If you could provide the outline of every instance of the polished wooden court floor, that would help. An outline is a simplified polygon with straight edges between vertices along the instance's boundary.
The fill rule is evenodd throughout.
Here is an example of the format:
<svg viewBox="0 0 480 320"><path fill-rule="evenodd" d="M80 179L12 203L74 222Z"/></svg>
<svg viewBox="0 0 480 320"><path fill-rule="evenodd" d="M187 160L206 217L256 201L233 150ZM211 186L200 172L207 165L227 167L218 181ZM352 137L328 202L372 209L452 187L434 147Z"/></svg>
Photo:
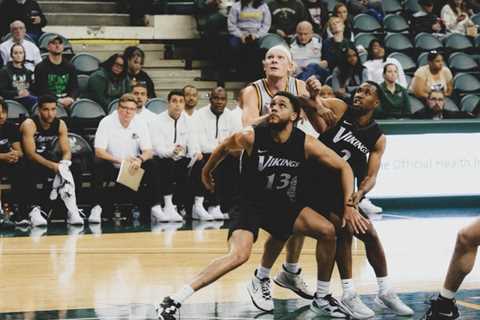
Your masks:
<svg viewBox="0 0 480 320"><path fill-rule="evenodd" d="M167 224L134 228L124 221L124 226L116 226L111 234L106 226L99 227L69 228L62 224L65 235L56 235L52 228L5 234L0 240L0 319L145 319L153 317L153 304L174 291L212 259L226 252L226 229L217 230L223 223L192 224L193 230L177 230L183 224ZM424 302L440 288L452 252L457 231L476 217L475 210L444 212L437 214L425 210L418 215L402 212L385 212L383 219L373 221L382 239L388 260L391 283L418 313L412 318L419 319L426 306ZM273 295L277 309L274 314L261 315L251 303L245 287L260 259L265 234L261 234L248 263L196 294L186 302L181 319L312 319L313 315L308 315L308 301L300 299L286 290L273 285ZM357 288L369 305L376 290L375 276L367 261L362 244L355 241L354 260L354 279ZM480 287L480 262L462 286L460 302L465 319L480 319ZM304 275L310 285L315 286L314 242L307 241L301 260ZM335 270L332 282L332 291L336 296L341 293L338 275ZM393 318L387 313L379 313L377 319ZM278 271L283 255L273 269L273 274Z"/></svg>

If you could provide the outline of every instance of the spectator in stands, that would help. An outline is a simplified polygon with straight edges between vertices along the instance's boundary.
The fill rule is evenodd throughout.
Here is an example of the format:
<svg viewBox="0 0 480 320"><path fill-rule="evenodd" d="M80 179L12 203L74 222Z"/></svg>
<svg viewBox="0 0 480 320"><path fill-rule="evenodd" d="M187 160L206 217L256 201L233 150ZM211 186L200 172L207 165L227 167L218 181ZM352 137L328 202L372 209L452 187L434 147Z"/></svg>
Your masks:
<svg viewBox="0 0 480 320"><path fill-rule="evenodd" d="M309 20L308 12L303 4L300 0L272 0L268 4L272 18L272 23L270 29L270 33L275 33L279 35L284 38L294 35L296 30L296 26L302 21Z"/></svg>
<svg viewBox="0 0 480 320"><path fill-rule="evenodd" d="M2 22L3 24L1 32L2 36L7 33L9 24L17 20L22 21L26 27L27 33L36 43L43 32L42 28L46 26L47 20L40 7L37 1L33 0L5 0L0 6L0 12L2 12Z"/></svg>
<svg viewBox="0 0 480 320"><path fill-rule="evenodd" d="M480 0L466 0L467 8L471 10L473 14L474 13L479 13L480 11Z"/></svg>
<svg viewBox="0 0 480 320"><path fill-rule="evenodd" d="M23 22L17 20L10 24L10 30L12 37L4 42L0 46L0 54L4 64L5 64L11 60L10 53L11 48L13 44L20 44L24 47L26 54L26 61L25 66L29 69L33 71L36 65L40 63L42 59L39 48L33 43L25 39L26 32L25 25Z"/></svg>
<svg viewBox="0 0 480 320"><path fill-rule="evenodd" d="M35 91L38 96L49 94L57 97L57 102L65 108L67 109L71 107L73 103L78 96L79 86L78 88L77 72L74 66L66 59L62 55L64 49L63 38L57 35L49 40L47 50L48 48L48 54L47 58L37 65L35 69Z"/></svg>
<svg viewBox="0 0 480 320"><path fill-rule="evenodd" d="M45 204L49 197L53 178L62 170L69 169L67 164L71 159L71 152L68 137L68 129L64 121L56 117L57 99L54 95L45 95L39 97L39 115L33 117L24 121L20 128L22 136L22 144L27 160L27 175L28 177L22 190L24 195L28 199L27 202L34 206L29 214L32 226L46 226L47 222L41 213L41 208L40 204ZM71 211L68 206L68 218L67 222L70 224L84 224L75 202L75 211ZM52 142L58 139L60 154L59 160L53 151L54 144ZM43 184L43 194L38 192L37 187L39 183ZM63 199L66 204L67 200Z"/></svg>
<svg viewBox="0 0 480 320"><path fill-rule="evenodd" d="M414 113L412 117L415 119L429 119L433 120L450 119L472 118L476 117L472 113L461 111L451 111L445 109L445 100L444 91L437 89L429 91L427 99L426 107Z"/></svg>
<svg viewBox="0 0 480 320"><path fill-rule="evenodd" d="M398 73L397 83L405 88L408 86L404 71L400 63L396 59L392 58L387 58L385 55L385 50L382 44L378 39L375 39L370 42L367 52L368 52L367 61L363 64L367 68L368 74L368 80L375 82L379 84L383 82L383 71L385 64L389 63L397 65Z"/></svg>
<svg viewBox="0 0 480 320"><path fill-rule="evenodd" d="M450 96L453 91L453 77L451 72L444 64L443 56L438 51L430 51L427 57L428 63L426 66L419 67L415 73L410 86L410 91L417 97L425 100L428 96L430 91L435 90L443 90L445 96Z"/></svg>
<svg viewBox="0 0 480 320"><path fill-rule="evenodd" d="M190 118L192 117L196 109L196 107L198 103L198 91L196 87L192 85L187 85L183 88L183 92L185 100L185 111L186 115Z"/></svg>
<svg viewBox="0 0 480 320"><path fill-rule="evenodd" d="M329 19L328 23L328 27L332 33L333 37L325 39L323 42L322 53L322 58L328 62L329 69L332 70L337 66L337 62L338 58L342 52L346 52L347 48L353 47L353 43L349 40L344 37L344 32L345 26L341 18L333 16Z"/></svg>
<svg viewBox="0 0 480 320"><path fill-rule="evenodd" d="M354 37L352 23L350 15L349 17L348 9L345 3L339 2L335 5L333 12L333 15L337 17L341 18L345 26L344 33L344 38L349 40L353 42L354 41ZM333 36L332 32L328 27L327 29L327 37L329 38Z"/></svg>
<svg viewBox="0 0 480 320"><path fill-rule="evenodd" d="M147 94L147 88L144 84L140 83L136 83L132 88L132 94L135 98L137 106L137 112L135 117L140 120L147 124L154 120L157 116L156 114L146 108L145 106L148 99Z"/></svg>
<svg viewBox="0 0 480 320"><path fill-rule="evenodd" d="M116 199L124 199L136 203L140 200L140 197L145 196L145 191L141 187L139 194L124 186L116 183L114 192L109 192L108 188L103 186L103 184L116 180L122 161L131 170L138 170L141 166L145 171L142 181L151 184L152 170L152 162L147 160L152 159L153 151L147 125L136 117L137 105L135 97L130 94L125 94L120 97L117 112L111 114L102 119L99 124L95 137L95 155L93 188L94 202L96 205L92 208L89 219L90 222L100 223L102 211L111 212Z"/></svg>
<svg viewBox="0 0 480 320"><path fill-rule="evenodd" d="M367 80L368 75L367 70L362 66L357 49L353 47L351 47L341 54L337 67L333 70L332 87L337 97L350 103L351 101L352 94L360 84Z"/></svg>
<svg viewBox="0 0 480 320"><path fill-rule="evenodd" d="M413 34L417 34L422 32L433 33L444 33L445 30L442 20L433 12L434 2L433 0L419 0L418 3L421 9L417 12L413 14L411 21L411 30Z"/></svg>
<svg viewBox="0 0 480 320"><path fill-rule="evenodd" d="M349 10L352 16L355 16L361 13L365 13L370 15L376 18L379 23L382 23L383 19L383 11L382 0L348 0L347 2L349 5Z"/></svg>
<svg viewBox="0 0 480 320"><path fill-rule="evenodd" d="M230 10L228 18L229 46L232 51L230 57L234 68L239 68L236 70L246 71L248 78L255 76L261 69L260 63L262 59L258 49L258 40L266 35L271 25L271 15L268 6L261 0L241 0L234 3Z"/></svg>
<svg viewBox="0 0 480 320"><path fill-rule="evenodd" d="M150 123L149 129L155 157L154 160L155 168L154 191L157 204L151 209L152 221L158 221L162 222L171 221L181 221L183 220L176 208L183 207L187 204L187 199L186 195L188 178L189 164L202 159L202 155L195 137L191 121L184 111L185 101L183 94L183 90L172 90L168 95L168 110L160 114L154 121ZM172 200L175 195L176 207L174 205ZM164 205L163 209L160 203L163 199Z"/></svg>
<svg viewBox="0 0 480 320"><path fill-rule="evenodd" d="M380 86L381 90L380 95L381 106L375 114L375 118L404 118L410 109L410 102L408 96L407 88L401 86L397 83L398 77L398 67L392 63L386 63L383 69L384 82Z"/></svg>
<svg viewBox="0 0 480 320"><path fill-rule="evenodd" d="M302 21L297 26L296 35L290 47L292 56L296 66L294 76L304 81L314 74L322 83L323 83L330 73L328 70L328 62L325 60L321 60L322 44L321 38L313 35L313 27L311 23L307 21Z"/></svg>
<svg viewBox="0 0 480 320"><path fill-rule="evenodd" d="M125 49L123 54L127 63L127 67L128 75L131 85L132 86L138 83L142 84L147 87L148 95L149 99L156 97L155 89L153 81L150 77L142 68L144 64L145 60L145 53L139 48L134 46L130 46Z"/></svg>
<svg viewBox="0 0 480 320"><path fill-rule="evenodd" d="M203 157L202 161L197 161L192 169L193 189L195 198L192 210L192 215L194 219L202 220L223 219L224 215L220 209L219 200L224 203L229 201L228 196L224 194L231 186L231 178L234 173L233 159L227 158L215 171L216 190L215 194L210 194L205 188L201 180L201 171L206 162L217 145L233 133L241 129L237 127L238 123L232 115L230 110L226 108L227 102L227 95L225 89L221 87L217 87L210 92L210 105L200 109L194 114L194 123L195 133L198 140ZM208 196L208 212L204 207L204 197Z"/></svg>
<svg viewBox="0 0 480 320"><path fill-rule="evenodd" d="M441 17L445 24L448 33L459 33L464 35L468 35L474 37L477 35L475 31L469 31L477 28L471 20L466 4L463 0L449 0L446 5L442 8L441 13ZM473 32L476 34L471 34Z"/></svg>
<svg viewBox="0 0 480 320"><path fill-rule="evenodd" d="M14 44L11 48L11 52L10 54L12 61L8 62L6 66L0 71L0 95L6 99L15 100L21 103L31 111L33 107L37 102L37 97L33 95L30 91L33 86L33 72L25 67L25 51L22 45L18 44Z"/></svg>
<svg viewBox="0 0 480 320"><path fill-rule="evenodd" d="M321 0L303 0L303 3L310 17L311 22L314 28L314 32L319 35L322 35L324 31L325 25L328 19L328 10L326 4Z"/></svg>
<svg viewBox="0 0 480 320"><path fill-rule="evenodd" d="M88 85L87 85L90 98L98 103L106 110L111 101L119 98L126 93L130 92L130 83L127 75L124 55L119 54L114 54L100 65L100 69L91 74L88 80Z"/></svg>
<svg viewBox="0 0 480 320"><path fill-rule="evenodd" d="M26 208L25 197L21 196L23 183L29 178L25 175L23 158L23 154L19 129L14 123L7 121L8 111L8 106L4 100L0 98L0 178L4 177L8 177L11 187L11 194L10 203L15 203L19 204L19 208L18 212L14 217L17 224L29 224Z"/></svg>

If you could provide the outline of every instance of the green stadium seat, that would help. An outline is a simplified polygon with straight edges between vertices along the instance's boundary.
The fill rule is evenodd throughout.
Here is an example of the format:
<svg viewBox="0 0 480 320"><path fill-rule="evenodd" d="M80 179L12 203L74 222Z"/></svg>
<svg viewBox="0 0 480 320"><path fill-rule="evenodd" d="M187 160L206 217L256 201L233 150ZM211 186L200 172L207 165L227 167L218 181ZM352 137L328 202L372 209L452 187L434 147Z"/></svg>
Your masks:
<svg viewBox="0 0 480 320"><path fill-rule="evenodd" d="M12 100L5 100L6 105L7 103L8 109L8 113L7 117L8 119L17 120L23 117L29 117L29 112L27 108L22 104L16 101Z"/></svg>
<svg viewBox="0 0 480 320"><path fill-rule="evenodd" d="M397 60L399 62L403 69L405 73L412 74L416 71L417 67L416 63L407 55L403 53L399 52L394 52L389 55L388 58L392 58Z"/></svg>
<svg viewBox="0 0 480 320"><path fill-rule="evenodd" d="M423 102L416 97L412 95L411 96L409 93L408 98L410 102L410 110L408 110L409 113L413 115L416 112L424 108L424 106Z"/></svg>
<svg viewBox="0 0 480 320"><path fill-rule="evenodd" d="M94 72L99 69L101 61L96 57L88 53L78 53L71 59L71 63L75 66L75 68L79 74L84 74L88 75Z"/></svg>
<svg viewBox="0 0 480 320"><path fill-rule="evenodd" d="M369 33L380 32L382 31L382 27L378 21L373 17L371 15L365 14L359 14L354 17L353 22L353 28L355 33L360 32L367 32Z"/></svg>
<svg viewBox="0 0 480 320"><path fill-rule="evenodd" d="M443 45L441 41L436 38L431 34L423 32L415 36L415 41L414 41L416 50L421 52L435 50L440 51L443 49Z"/></svg>
<svg viewBox="0 0 480 320"><path fill-rule="evenodd" d="M107 108L108 112L108 114L112 114L113 112L117 110L119 102L119 101L118 97L117 99L112 100L108 106Z"/></svg>
<svg viewBox="0 0 480 320"><path fill-rule="evenodd" d="M372 40L377 39L374 34L370 33L360 33L356 35L355 34L355 38L354 42L355 46L359 46L360 45L367 49L369 45Z"/></svg>
<svg viewBox="0 0 480 320"><path fill-rule="evenodd" d="M465 53L461 52L457 52L450 55L450 56L448 60L448 66L454 73L479 71L479 66L475 60L469 55Z"/></svg>
<svg viewBox="0 0 480 320"><path fill-rule="evenodd" d="M382 6L383 4L383 10L385 14L399 13L403 11L402 5L401 4L399 0L383 0Z"/></svg>
<svg viewBox="0 0 480 320"><path fill-rule="evenodd" d="M459 96L461 97L466 94L473 93L480 93L480 81L474 76L470 74L466 73L458 73L453 79L453 83L454 89Z"/></svg>
<svg viewBox="0 0 480 320"><path fill-rule="evenodd" d="M480 95L472 94L471 94L464 96L461 100L460 104L461 106L461 110L467 112L474 112L474 111L478 105L479 107L480 99Z"/></svg>
<svg viewBox="0 0 480 320"><path fill-rule="evenodd" d="M385 17L383 21L385 32L402 33L408 33L408 31L410 27L407 22L402 16L394 14L390 14L386 16Z"/></svg>
<svg viewBox="0 0 480 320"><path fill-rule="evenodd" d="M145 106L146 108L155 113L158 114L162 113L162 112L167 110L168 106L168 103L165 99L161 98L154 98L149 100L148 100Z"/></svg>
<svg viewBox="0 0 480 320"><path fill-rule="evenodd" d="M408 38L408 37L403 34L399 33L390 33L392 34L388 34L385 38L385 48L386 48L388 52L398 52L409 53L413 50L413 45Z"/></svg>
<svg viewBox="0 0 480 320"><path fill-rule="evenodd" d="M88 80L89 76L85 74L79 74L77 77L78 84L79 88L79 96L80 98L84 98L88 97Z"/></svg>

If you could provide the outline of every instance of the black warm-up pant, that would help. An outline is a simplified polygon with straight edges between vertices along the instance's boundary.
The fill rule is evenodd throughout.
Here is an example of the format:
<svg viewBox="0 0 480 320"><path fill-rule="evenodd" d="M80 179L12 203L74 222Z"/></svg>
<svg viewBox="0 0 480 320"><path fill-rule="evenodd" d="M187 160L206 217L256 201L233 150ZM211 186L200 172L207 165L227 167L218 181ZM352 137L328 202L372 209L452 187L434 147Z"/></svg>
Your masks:
<svg viewBox="0 0 480 320"><path fill-rule="evenodd" d="M3 202L11 204L17 204L19 209L17 213L14 218L17 222L28 218L28 196L25 190L25 183L27 183L30 178L26 170L26 163L24 159L20 159L17 163L9 164L4 162L0 162L0 178L7 177L8 181L11 186L11 189L9 193L9 197L3 197Z"/></svg>
<svg viewBox="0 0 480 320"><path fill-rule="evenodd" d="M240 183L239 178L239 167L238 162L239 160L231 156L227 156L214 171L215 189L215 193L209 193L206 189L201 180L201 173L204 166L208 160L211 154L203 154L203 159L196 162L192 170L192 180L194 196L204 196L210 206L221 204L223 210L228 211L231 207L238 190L237 189Z"/></svg>
<svg viewBox="0 0 480 320"><path fill-rule="evenodd" d="M101 160L96 158L94 162L94 176L92 192L93 192L92 199L94 204L99 204L102 208L102 212L107 216L111 215L114 204L127 203L132 203L140 206L150 199L147 193L147 189L143 187L143 184L152 185L152 180L153 164L152 160L145 161L142 165L142 167L145 171L141 183L140 189L136 192L127 187L115 182L113 189L108 188L108 184L113 181L116 181L119 171L110 161Z"/></svg>
<svg viewBox="0 0 480 320"><path fill-rule="evenodd" d="M159 203L165 195L174 195L174 200L177 205L181 204L182 205L187 206L188 196L188 183L187 185L189 171L187 167L190 161L190 158L185 158L175 161L170 158L160 158L156 157L153 159L154 171L152 179L153 183L154 201Z"/></svg>

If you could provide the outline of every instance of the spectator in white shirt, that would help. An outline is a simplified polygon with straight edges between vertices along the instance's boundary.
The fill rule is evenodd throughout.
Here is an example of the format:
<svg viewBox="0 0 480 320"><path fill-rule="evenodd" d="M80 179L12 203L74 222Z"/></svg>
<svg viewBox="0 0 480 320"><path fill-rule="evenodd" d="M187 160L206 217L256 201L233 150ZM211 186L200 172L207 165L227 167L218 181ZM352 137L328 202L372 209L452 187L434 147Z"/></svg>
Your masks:
<svg viewBox="0 0 480 320"><path fill-rule="evenodd" d="M24 47L25 51L25 67L30 70L34 71L36 65L40 63L42 60L39 48L32 42L25 39L26 32L26 28L24 23L18 20L10 23L10 30L12 37L4 42L0 46L0 51L1 59L5 64L12 60L10 53L11 47L15 44L20 44Z"/></svg>
<svg viewBox="0 0 480 320"><path fill-rule="evenodd" d="M119 100L119 104L116 112L102 119L98 127L95 137L95 151L94 178L93 193L96 199L90 218L94 217L100 220L100 214L105 207L111 210L114 203L114 199L127 199L135 202L138 200L137 195L131 190L117 183L115 192L108 192L107 188L103 187L104 182L116 181L122 161L131 171L138 170L141 166L145 171L142 182L146 182L151 183L152 162L147 160L152 158L153 153L152 146L147 126L144 122L136 118L137 106L135 97L131 94L123 94ZM117 195L121 190L122 196Z"/></svg>
<svg viewBox="0 0 480 320"><path fill-rule="evenodd" d="M386 64L393 64L397 67L398 73L398 77L397 82L401 87L407 88L407 82L403 68L397 59L391 58L387 58L385 55L385 50L381 42L377 39L373 39L370 43L367 51L368 51L367 61L362 65L367 69L368 79L369 80L379 84L383 83L383 69Z"/></svg>
<svg viewBox="0 0 480 320"><path fill-rule="evenodd" d="M196 109L198 102L198 91L196 87L192 85L189 84L184 87L183 90L185 101L185 112L187 116L191 119Z"/></svg>
<svg viewBox="0 0 480 320"><path fill-rule="evenodd" d="M232 183L235 172L234 161L232 157L228 157L215 169L216 192L212 196L205 188L201 181L201 171L204 165L210 156L211 152L216 148L218 144L235 132L241 129L230 110L226 109L227 101L227 95L225 89L221 87L217 87L210 92L210 105L200 109L196 112L194 117L196 134L199 140L201 153L203 153L203 157L202 161L196 162L192 170L193 190L195 198L192 210L192 215L194 219L204 220L217 219L222 219L226 216L221 211L219 203L228 208L231 204L232 190ZM207 212L203 206L204 198L207 194L209 207Z"/></svg>
<svg viewBox="0 0 480 320"><path fill-rule="evenodd" d="M136 103L137 107L137 111L135 117L136 118L142 121L147 125L156 118L157 115L151 111L145 108L145 105L148 99L148 92L147 88L144 84L138 83L132 87L132 94L135 98Z"/></svg>
<svg viewBox="0 0 480 320"><path fill-rule="evenodd" d="M328 62L325 60L321 60L322 46L322 41L320 37L314 36L312 23L306 21L302 21L297 26L296 31L296 35L291 45L291 51L292 57L296 65L296 69L294 75L296 78L306 81L310 76L314 75L323 83L329 75L328 66Z"/></svg>
<svg viewBox="0 0 480 320"><path fill-rule="evenodd" d="M151 210L152 222L183 221L182 217L178 212L177 208L181 207L185 207L187 200L186 194L188 177L189 165L197 161L202 159L202 155L196 142L190 119L184 111L185 107L185 102L183 90L172 90L168 95L168 109L156 117L156 119L149 124L149 130L152 141L154 153L154 174L153 185L156 203ZM164 205L163 210L160 202L163 197ZM173 201L174 195L177 207L174 206Z"/></svg>

